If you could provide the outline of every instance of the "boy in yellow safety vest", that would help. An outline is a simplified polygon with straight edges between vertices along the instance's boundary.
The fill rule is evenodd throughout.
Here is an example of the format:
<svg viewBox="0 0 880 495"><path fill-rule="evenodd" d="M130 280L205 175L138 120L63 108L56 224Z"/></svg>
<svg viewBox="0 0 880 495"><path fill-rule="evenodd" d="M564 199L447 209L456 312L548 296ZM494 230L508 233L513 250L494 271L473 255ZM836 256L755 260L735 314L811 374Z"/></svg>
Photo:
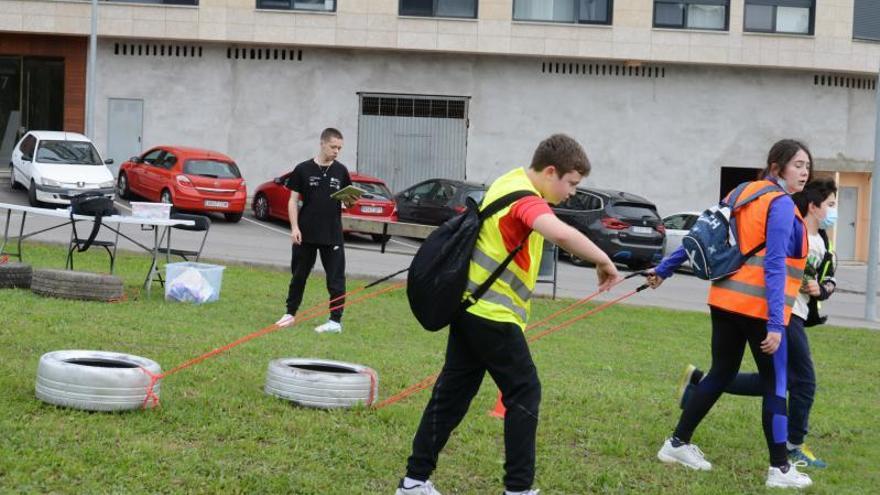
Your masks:
<svg viewBox="0 0 880 495"><path fill-rule="evenodd" d="M536 369L523 333L530 311L529 300L534 290L540 264L544 238L578 257L596 263L599 289L606 290L621 278L609 257L580 232L558 219L548 204L561 202L573 195L578 185L590 172L590 163L582 147L571 137L557 133L539 143L529 168L519 167L498 178L488 189L482 202L484 206L514 191L528 191L535 194L520 199L484 220L470 264L468 290L478 288L510 252L522 243L523 247L486 293L453 321L450 327L444 366L437 380L414 439L412 453L408 460L406 475L399 484L395 495L435 495L440 494L429 480L441 451L453 430L465 415L487 370L501 391L506 409L504 430L505 448L505 494L534 494L535 443L541 388Z"/></svg>

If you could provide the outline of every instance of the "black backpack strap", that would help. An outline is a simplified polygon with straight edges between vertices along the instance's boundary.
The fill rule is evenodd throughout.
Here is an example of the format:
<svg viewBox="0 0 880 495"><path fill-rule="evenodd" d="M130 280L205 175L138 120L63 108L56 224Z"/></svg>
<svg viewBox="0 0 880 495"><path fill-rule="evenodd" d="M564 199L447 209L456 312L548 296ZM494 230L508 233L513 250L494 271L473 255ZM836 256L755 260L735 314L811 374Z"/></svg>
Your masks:
<svg viewBox="0 0 880 495"><path fill-rule="evenodd" d="M463 301L461 310L474 304L487 292L491 286L501 275L516 255L524 246L533 230L529 230L521 242L512 250L508 254L504 260L497 266L486 280L480 284L467 300ZM518 200L524 197L537 195L533 192L525 190L520 190L509 193L497 199L488 205L480 213L480 220L482 221Z"/></svg>
<svg viewBox="0 0 880 495"><path fill-rule="evenodd" d="M507 194L497 199L488 205L479 212L479 216L481 221L485 220L516 201L527 196L537 196L534 192L526 190L519 190Z"/></svg>
<svg viewBox="0 0 880 495"><path fill-rule="evenodd" d="M96 237L102 225L103 212L100 212L95 215L92 228L88 238L84 242L80 241L76 228L76 221L73 212L71 211L70 215L76 247L78 252L83 252L89 249Z"/></svg>

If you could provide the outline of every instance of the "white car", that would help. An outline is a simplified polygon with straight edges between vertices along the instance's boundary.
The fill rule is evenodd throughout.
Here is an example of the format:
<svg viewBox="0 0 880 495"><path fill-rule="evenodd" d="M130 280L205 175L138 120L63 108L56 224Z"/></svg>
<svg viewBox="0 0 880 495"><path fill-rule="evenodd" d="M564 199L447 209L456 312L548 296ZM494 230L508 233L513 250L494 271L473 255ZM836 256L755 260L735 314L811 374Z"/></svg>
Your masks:
<svg viewBox="0 0 880 495"><path fill-rule="evenodd" d="M29 202L32 206L39 206L43 203L69 204L72 196L88 191L96 191L111 199L115 197L115 180L113 174L106 165L111 164L112 160L103 161L93 144L86 136L77 133L56 131L29 131L18 143L13 150L10 166L10 186L14 189L20 187L27 189Z"/></svg>
<svg viewBox="0 0 880 495"><path fill-rule="evenodd" d="M671 254L681 245L682 239L690 230L701 213L691 211L672 214L663 218L663 224L666 230L666 240L664 256ZM685 261L682 267L690 270L689 262Z"/></svg>

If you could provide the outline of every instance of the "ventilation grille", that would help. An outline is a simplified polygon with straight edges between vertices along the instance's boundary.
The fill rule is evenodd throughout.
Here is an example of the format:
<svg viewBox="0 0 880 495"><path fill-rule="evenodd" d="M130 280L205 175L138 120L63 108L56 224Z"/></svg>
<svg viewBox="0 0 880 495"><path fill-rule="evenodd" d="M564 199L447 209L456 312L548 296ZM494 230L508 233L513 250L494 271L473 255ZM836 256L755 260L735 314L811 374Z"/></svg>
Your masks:
<svg viewBox="0 0 880 495"><path fill-rule="evenodd" d="M127 56L173 57L201 58L203 54L202 46L184 45L153 44L121 43L114 43L114 55Z"/></svg>
<svg viewBox="0 0 880 495"><path fill-rule="evenodd" d="M238 60L264 60L287 61L302 61L303 50L278 48L262 48L234 47L229 47L227 50L227 58Z"/></svg>
<svg viewBox="0 0 880 495"><path fill-rule="evenodd" d="M841 88L867 90L876 90L876 79L871 77L858 77L829 74L814 74L814 85Z"/></svg>
<svg viewBox="0 0 880 495"><path fill-rule="evenodd" d="M406 117L419 117L461 119L465 119L466 105L464 100L456 99L444 99L428 98L363 96L361 104L361 115L372 115Z"/></svg>
<svg viewBox="0 0 880 495"><path fill-rule="evenodd" d="M665 78L665 67L643 66L630 66L622 64L598 64L576 63L544 61L542 64L541 72L547 74L556 74L588 76L623 77L634 77Z"/></svg>

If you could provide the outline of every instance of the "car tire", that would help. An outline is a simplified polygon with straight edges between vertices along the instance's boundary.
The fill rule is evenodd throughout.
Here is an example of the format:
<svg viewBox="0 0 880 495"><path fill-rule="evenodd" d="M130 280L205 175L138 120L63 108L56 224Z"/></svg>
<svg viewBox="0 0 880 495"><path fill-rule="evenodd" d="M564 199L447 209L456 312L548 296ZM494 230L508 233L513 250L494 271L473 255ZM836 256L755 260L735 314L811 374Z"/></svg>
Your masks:
<svg viewBox="0 0 880 495"><path fill-rule="evenodd" d="M229 223L235 223L239 222L242 218L243 216L243 212L240 212L236 213L225 213L224 216L225 220Z"/></svg>
<svg viewBox="0 0 880 495"><path fill-rule="evenodd" d="M153 407L158 403L146 400L151 377L143 370L155 375L161 373L161 367L155 362L149 359L137 356L113 352L82 350L61 350L47 353L41 356L38 366L35 388L36 396L40 401L59 406L92 411L112 411L133 410L145 407ZM152 391L159 398L160 386L157 381Z"/></svg>
<svg viewBox="0 0 880 495"><path fill-rule="evenodd" d="M169 189L163 189L160 194L160 197L159 202L162 203L172 204L173 206L173 198Z"/></svg>
<svg viewBox="0 0 880 495"><path fill-rule="evenodd" d="M29 187L28 192L28 201L30 206L35 207L41 207L42 203L37 199L36 192L36 186L34 181L32 180Z"/></svg>
<svg viewBox="0 0 880 495"><path fill-rule="evenodd" d="M30 288L33 270L30 264L14 262L0 264L0 289L5 288Z"/></svg>
<svg viewBox="0 0 880 495"><path fill-rule="evenodd" d="M131 192L126 173L120 171L117 181L117 193L120 199L131 199Z"/></svg>
<svg viewBox="0 0 880 495"><path fill-rule="evenodd" d="M269 221L269 207L268 198L263 194L258 194L253 201L253 209L255 218L261 221Z"/></svg>
<svg viewBox="0 0 880 495"><path fill-rule="evenodd" d="M324 409L349 408L359 405L372 406L378 398L378 376L375 371L365 366L345 362L317 359L283 358L270 361L268 368L265 386L265 393L294 403L306 407Z"/></svg>
<svg viewBox="0 0 880 495"><path fill-rule="evenodd" d="M48 297L79 300L100 301L108 302L122 300L124 293L122 279L116 276L66 270L46 269L38 269L33 271L33 275L31 283L31 290L36 294Z"/></svg>
<svg viewBox="0 0 880 495"><path fill-rule="evenodd" d="M10 191L14 191L20 189L21 187L15 179L14 168L12 164L10 164L9 167L9 187Z"/></svg>
<svg viewBox="0 0 880 495"><path fill-rule="evenodd" d="M569 260L573 265L578 266L591 266L591 263L576 256L576 255L569 253Z"/></svg>

